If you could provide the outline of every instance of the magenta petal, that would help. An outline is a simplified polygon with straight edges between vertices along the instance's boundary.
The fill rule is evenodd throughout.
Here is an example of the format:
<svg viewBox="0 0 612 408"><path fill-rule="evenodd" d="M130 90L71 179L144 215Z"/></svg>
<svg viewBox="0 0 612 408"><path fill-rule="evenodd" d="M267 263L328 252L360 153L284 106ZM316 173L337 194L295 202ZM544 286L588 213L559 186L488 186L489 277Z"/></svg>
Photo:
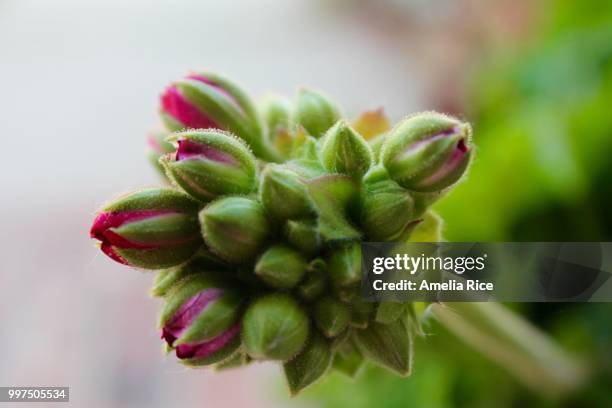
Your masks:
<svg viewBox="0 0 612 408"><path fill-rule="evenodd" d="M461 163L465 156L469 151L464 139L462 138L457 144L446 163L439 169L425 180L423 184L432 184L437 182L441 180L456 169Z"/></svg>
<svg viewBox="0 0 612 408"><path fill-rule="evenodd" d="M180 306L172 318L167 321L162 330L162 336L171 347L174 342L203 310L208 305L220 297L223 293L222 289L213 288L203 290L193 296Z"/></svg>
<svg viewBox="0 0 612 408"><path fill-rule="evenodd" d="M232 165L237 165L235 158L228 154L209 145L186 139L178 140L178 148L176 154L176 161L194 158L203 158Z"/></svg>
<svg viewBox="0 0 612 408"><path fill-rule="evenodd" d="M114 260L119 263L126 265L130 265L129 264L124 258L120 256L110 244L104 243L101 246L101 250L110 258Z"/></svg>
<svg viewBox="0 0 612 408"><path fill-rule="evenodd" d="M188 128L220 128L212 119L183 97L175 86L171 86L161 95L161 106L163 111Z"/></svg>
<svg viewBox="0 0 612 408"><path fill-rule="evenodd" d="M228 330L211 340L202 343L179 345L176 350L176 354L179 359L194 358L201 358L206 357L220 350L233 340L240 330L240 324L236 324Z"/></svg>

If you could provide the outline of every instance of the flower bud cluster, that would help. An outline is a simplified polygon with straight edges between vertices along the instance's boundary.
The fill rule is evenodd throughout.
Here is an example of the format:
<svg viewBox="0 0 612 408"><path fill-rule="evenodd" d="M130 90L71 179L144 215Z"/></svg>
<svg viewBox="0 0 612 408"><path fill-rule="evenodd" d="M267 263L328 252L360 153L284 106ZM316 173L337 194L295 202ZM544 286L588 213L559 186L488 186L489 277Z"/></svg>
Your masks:
<svg viewBox="0 0 612 408"><path fill-rule="evenodd" d="M291 392L295 394L333 368L353 376L367 359L404 376L410 371L411 336L415 330L408 305L364 302L360 296L361 264L361 241L406 241L425 217L428 206L456 183L466 171L472 153L470 125L451 117L433 112L412 115L391 128L382 111L367 112L351 124L343 118L337 105L322 93L304 89L299 91L294 105L279 97L268 97L258 108L238 86L217 75L199 72L171 84L161 95L160 113L167 130L154 135L152 154L173 186L138 191L119 198L98 211L90 235L100 242L101 250L118 263L158 271L152 293L165 301L159 325L167 349L182 362L192 366L213 365L219 369L242 366L255 361L270 360L282 363Z"/></svg>

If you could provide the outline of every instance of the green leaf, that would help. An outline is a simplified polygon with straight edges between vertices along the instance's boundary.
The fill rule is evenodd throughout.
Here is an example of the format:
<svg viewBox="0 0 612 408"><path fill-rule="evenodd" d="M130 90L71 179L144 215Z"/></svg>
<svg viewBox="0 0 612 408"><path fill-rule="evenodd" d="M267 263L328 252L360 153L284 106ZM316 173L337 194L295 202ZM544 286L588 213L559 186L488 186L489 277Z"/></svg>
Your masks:
<svg viewBox="0 0 612 408"><path fill-rule="evenodd" d="M324 375L331 363L332 359L332 355L329 344L325 338L318 333L314 333L303 351L290 361L284 364L284 372L292 395L297 395L298 393Z"/></svg>

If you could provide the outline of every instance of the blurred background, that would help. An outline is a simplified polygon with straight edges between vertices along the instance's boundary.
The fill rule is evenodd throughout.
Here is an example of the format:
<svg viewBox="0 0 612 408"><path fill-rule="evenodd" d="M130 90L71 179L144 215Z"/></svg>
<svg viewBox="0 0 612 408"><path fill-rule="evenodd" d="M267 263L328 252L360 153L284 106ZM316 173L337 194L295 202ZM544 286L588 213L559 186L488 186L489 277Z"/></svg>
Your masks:
<svg viewBox="0 0 612 408"><path fill-rule="evenodd" d="M436 206L445 219L445 238L455 241L611 241L612 231L612 2L555 0L316 0L205 1L135 0L0 0L0 118L3 144L0 213L0 385L71 386L71 405L93 407L283 407L399 407L612 406L612 304L533 304L509 305L554 337L571 352L592 363L595 375L585 388L563 400L545 399L522 387L514 378L432 322L426 339L417 340L413 376L404 380L368 366L355 381L334 374L296 398L288 399L278 368L264 363L220 374L187 370L163 354L155 325L158 302L146 295L153 276L124 268L101 255L87 235L93 213L106 199L124 191L160 182L144 155L147 130L157 125L157 98L164 85L192 69L215 70L237 80L255 97L269 90L289 94L306 84L326 91L342 104L348 117L382 106L395 121L412 111L438 109L472 121L478 153L468 179Z"/></svg>

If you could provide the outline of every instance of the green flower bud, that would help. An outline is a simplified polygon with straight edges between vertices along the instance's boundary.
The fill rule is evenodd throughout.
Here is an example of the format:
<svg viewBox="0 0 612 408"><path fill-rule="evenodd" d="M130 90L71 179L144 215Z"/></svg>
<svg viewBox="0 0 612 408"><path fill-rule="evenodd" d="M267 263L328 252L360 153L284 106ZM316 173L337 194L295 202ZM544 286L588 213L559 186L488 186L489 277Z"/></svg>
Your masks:
<svg viewBox="0 0 612 408"><path fill-rule="evenodd" d="M471 135L471 129L470 125L448 116L433 112L425 112L411 117L398 124L387 136L381 155L381 161L389 172L390 176L402 186L411 190L423 192L431 192L443 190L456 182L463 174L468 166L471 155L470 141Z"/></svg>
<svg viewBox="0 0 612 408"><path fill-rule="evenodd" d="M306 272L307 263L305 258L297 251L285 245L274 245L264 252L255 265L255 274L263 281L270 286L277 289L290 289L300 282Z"/></svg>
<svg viewBox="0 0 612 408"><path fill-rule="evenodd" d="M245 194L254 191L256 187L256 163L255 158L244 143L230 134L215 130L205 131L186 131L173 134L167 139L177 145L176 154L165 155L161 161L167 171L168 176L180 187L194 197L204 201L209 201L220 195L237 194Z"/></svg>
<svg viewBox="0 0 612 408"><path fill-rule="evenodd" d="M198 202L182 192L166 188L154 188L141 190L124 196L103 208L96 216L90 232L91 237L100 241L100 249L112 259L123 264L150 269L162 269L181 264L193 256L202 243L197 233L197 212L199 208Z"/></svg>
<svg viewBox="0 0 612 408"><path fill-rule="evenodd" d="M268 164L262 173L259 193L261 202L267 211L275 217L279 219L285 219L298 218L309 215L312 211L307 194L305 185L298 175L285 167L273 164Z"/></svg>
<svg viewBox="0 0 612 408"><path fill-rule="evenodd" d="M394 241L402 237L409 226L414 220L414 201L410 194L389 177L385 169L381 165L371 169L364 178L361 196L360 217L363 228L367 235L367 239L371 241Z"/></svg>
<svg viewBox="0 0 612 408"><path fill-rule="evenodd" d="M306 276L302 282L298 287L297 290L301 297L307 301L311 301L322 295L327 286L327 275L325 262L322 259L318 258L310 262L307 268Z"/></svg>
<svg viewBox="0 0 612 408"><path fill-rule="evenodd" d="M243 318L243 343L248 354L255 359L264 359L286 361L290 360L294 357L303 349L309 334L309 321L306 312L292 297L282 294L275 294L259 298L250 305Z"/></svg>
<svg viewBox="0 0 612 408"><path fill-rule="evenodd" d="M285 237L290 244L306 254L313 254L320 250L322 243L321 236L320 236L316 222L309 220L288 220L285 226Z"/></svg>
<svg viewBox="0 0 612 408"><path fill-rule="evenodd" d="M340 120L331 128L326 132L321 149L321 160L328 171L335 173L340 173L359 178L363 176L372 164L372 153L367 143L362 136L357 133L344 121Z"/></svg>
<svg viewBox="0 0 612 408"><path fill-rule="evenodd" d="M296 395L302 390L323 376L329 367L332 360L332 354L327 340L318 333L313 333L303 351L290 361L284 364L284 372L292 395Z"/></svg>
<svg viewBox="0 0 612 408"><path fill-rule="evenodd" d="M212 202L200 212L199 216L202 234L207 245L216 255L231 263L243 263L253 259L257 254L265 242L270 232L270 225L263 208L257 201L248 198L238 197L225 197Z"/></svg>
<svg viewBox="0 0 612 408"><path fill-rule="evenodd" d="M405 319L399 319L393 323L385 325L372 321L366 330L355 330L355 338L358 349L363 355L375 363L392 371L402 376L406 376L410 374L411 365L412 347L411 335L406 324Z"/></svg>
<svg viewBox="0 0 612 408"><path fill-rule="evenodd" d="M348 326L350 319L351 311L348 305L330 296L326 296L316 301L313 306L313 317L316 324L320 331L327 337L335 337L344 331Z"/></svg>
<svg viewBox="0 0 612 408"><path fill-rule="evenodd" d="M317 138L322 136L326 131L340 119L341 115L338 107L325 96L318 92L304 88L298 91L297 97L296 108L294 119L296 123L302 126L312 136Z"/></svg>
<svg viewBox="0 0 612 408"><path fill-rule="evenodd" d="M361 247L359 243L349 243L331 250L327 257L327 262L330 279L335 287L342 287L350 286L357 284L361 281Z"/></svg>

